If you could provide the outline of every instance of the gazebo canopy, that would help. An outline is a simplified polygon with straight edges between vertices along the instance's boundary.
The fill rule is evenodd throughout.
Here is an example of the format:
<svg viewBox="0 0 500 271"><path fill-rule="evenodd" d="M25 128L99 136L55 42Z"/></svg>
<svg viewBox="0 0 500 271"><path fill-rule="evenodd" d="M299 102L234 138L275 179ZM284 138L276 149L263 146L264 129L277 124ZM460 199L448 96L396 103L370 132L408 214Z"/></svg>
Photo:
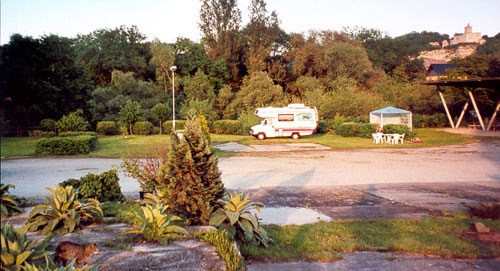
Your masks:
<svg viewBox="0 0 500 271"><path fill-rule="evenodd" d="M387 107L370 112L370 123L374 123L379 124L380 128L387 124L400 124L407 125L411 131L412 127L412 112L392 107Z"/></svg>
<svg viewBox="0 0 500 271"><path fill-rule="evenodd" d="M411 112L409 111L404 110L392 107L388 107L380 109L373 111L371 111L370 114L411 114Z"/></svg>

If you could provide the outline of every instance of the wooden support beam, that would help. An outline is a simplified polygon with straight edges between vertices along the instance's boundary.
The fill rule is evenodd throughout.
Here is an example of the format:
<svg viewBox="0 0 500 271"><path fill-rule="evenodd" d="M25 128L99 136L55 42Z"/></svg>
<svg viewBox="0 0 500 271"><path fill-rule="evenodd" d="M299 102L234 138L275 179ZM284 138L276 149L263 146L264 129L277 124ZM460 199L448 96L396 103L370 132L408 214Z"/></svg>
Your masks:
<svg viewBox="0 0 500 271"><path fill-rule="evenodd" d="M470 89L469 88L468 92L475 110L477 114L482 130L486 130L485 126L484 125L483 121L478 108L473 95Z"/></svg>
<svg viewBox="0 0 500 271"><path fill-rule="evenodd" d="M458 128L459 128L461 122L465 112L469 104L469 103L467 100L462 111L455 127Z"/></svg>
<svg viewBox="0 0 500 271"><path fill-rule="evenodd" d="M437 86L439 94L440 97L444 107L450 123L451 127L455 129L455 126L452 118L450 114L445 100L442 92L439 86Z"/></svg>
<svg viewBox="0 0 500 271"><path fill-rule="evenodd" d="M497 104L495 111L493 113L486 130L489 131L491 127L492 123L493 125L494 119L495 119L497 114L500 109L500 100Z"/></svg>

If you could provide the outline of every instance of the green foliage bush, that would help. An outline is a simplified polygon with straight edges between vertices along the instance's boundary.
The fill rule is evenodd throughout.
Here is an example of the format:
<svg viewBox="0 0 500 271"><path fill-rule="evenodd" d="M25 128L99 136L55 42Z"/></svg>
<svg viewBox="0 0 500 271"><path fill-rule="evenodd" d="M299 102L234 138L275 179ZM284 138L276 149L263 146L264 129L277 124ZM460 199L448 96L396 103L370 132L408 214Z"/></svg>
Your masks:
<svg viewBox="0 0 500 271"><path fill-rule="evenodd" d="M376 129L380 126L378 124L366 123L362 123L361 125L360 123L359 135L360 137L365 138L370 138L372 137L372 133L374 133L378 130Z"/></svg>
<svg viewBox="0 0 500 271"><path fill-rule="evenodd" d="M427 127L430 128L439 128L444 127L448 124L448 120L445 114L441 113L437 113L435 114L426 116L418 114L413 114L412 118L413 122L413 127L416 128L423 128Z"/></svg>
<svg viewBox="0 0 500 271"><path fill-rule="evenodd" d="M77 131L85 131L87 130L89 125L87 121L82 117L83 111L80 109L76 111L64 116L58 121L56 123L57 128L58 132Z"/></svg>
<svg viewBox="0 0 500 271"><path fill-rule="evenodd" d="M25 227L17 230L6 222L1 228L1 270L25 270L33 265L38 264L44 260L45 263L49 262L49 257L50 253L44 249L49 245L50 235L42 241L38 243L34 240L28 239Z"/></svg>
<svg viewBox="0 0 500 271"><path fill-rule="evenodd" d="M259 124L261 120L258 116L255 115L253 111L249 111L247 112L241 113L238 119L241 125L241 129L240 134L243 135L249 135L250 130L252 126Z"/></svg>
<svg viewBox="0 0 500 271"><path fill-rule="evenodd" d="M358 137L360 134L360 129L361 125L359 123L347 122L342 124L335 130L336 134L337 134L344 137Z"/></svg>
<svg viewBox="0 0 500 271"><path fill-rule="evenodd" d="M99 202L95 199L87 199L87 203L82 203L76 199L76 193L72 186L65 187L57 185L56 190L47 188L51 193L53 197L44 197L48 202L48 204L36 205L31 211L25 227L32 232L41 231L42 234L54 233L60 235L73 232L77 228L81 227L82 222L88 223L101 220L103 215Z"/></svg>
<svg viewBox="0 0 500 271"><path fill-rule="evenodd" d="M96 130L99 135L115 135L119 133L118 127L116 123L117 122L111 121L100 121L102 122L98 122L97 125Z"/></svg>
<svg viewBox="0 0 500 271"><path fill-rule="evenodd" d="M155 135L160 134L160 128L155 126L155 127L152 128L152 134Z"/></svg>
<svg viewBox="0 0 500 271"><path fill-rule="evenodd" d="M36 138L45 137L53 137L55 136L55 132L49 131L35 130L31 130L29 131L28 132L28 136L31 137Z"/></svg>
<svg viewBox="0 0 500 271"><path fill-rule="evenodd" d="M97 139L97 134L96 132L86 131L80 131L74 132L68 131L70 132L62 132L57 135L60 137L72 137L83 136L87 136L96 137Z"/></svg>
<svg viewBox="0 0 500 271"><path fill-rule="evenodd" d="M36 143L35 148L35 155L66 155L85 154L90 152L96 147L97 141L97 136L75 136L73 137L59 137L45 138L41 139Z"/></svg>
<svg viewBox="0 0 500 271"><path fill-rule="evenodd" d="M384 125L383 129L384 133L389 134L405 134L405 140L407 139L411 139L415 138L417 133L414 131L410 131L409 127L407 125L401 124L386 124L388 125Z"/></svg>
<svg viewBox="0 0 500 271"><path fill-rule="evenodd" d="M231 238L228 232L221 231L217 230L211 230L209 231L200 231L195 234L196 237L206 242L211 245L215 246L218 253L221 258L225 261L227 270L232 271L245 270L244 262L238 251L236 250L231 241Z"/></svg>
<svg viewBox="0 0 500 271"><path fill-rule="evenodd" d="M78 192L78 198L81 199L95 198L101 202L116 201L124 201L125 197L123 196L119 182L118 171L115 169L102 173L98 175L90 173L86 175L81 177L80 180L74 179L70 179L63 181L60 185L64 187L73 186Z"/></svg>
<svg viewBox="0 0 500 271"><path fill-rule="evenodd" d="M134 134L141 135L147 135L151 134L153 129L153 125L151 122L147 121L139 121L134 124L133 129Z"/></svg>
<svg viewBox="0 0 500 271"><path fill-rule="evenodd" d="M169 121L165 121L162 125L164 134L168 134L167 135L172 133L173 125L172 127L172 122L170 119ZM176 130L184 130L186 121L184 120L177 120L175 121L176 125Z"/></svg>
<svg viewBox="0 0 500 271"><path fill-rule="evenodd" d="M213 129L214 133L218 134L239 135L241 134L241 122L237 120L217 120L219 121L215 121L213 125Z"/></svg>
<svg viewBox="0 0 500 271"><path fill-rule="evenodd" d="M40 123L41 128L42 128L47 132L55 132L57 127L56 125L56 121L53 119L42 119Z"/></svg>

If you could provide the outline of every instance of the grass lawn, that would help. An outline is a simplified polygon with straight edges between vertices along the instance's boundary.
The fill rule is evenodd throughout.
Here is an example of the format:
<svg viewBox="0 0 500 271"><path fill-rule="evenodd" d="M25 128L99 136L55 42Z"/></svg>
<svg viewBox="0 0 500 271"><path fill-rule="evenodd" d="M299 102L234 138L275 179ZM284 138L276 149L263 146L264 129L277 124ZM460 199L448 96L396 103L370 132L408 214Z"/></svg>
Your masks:
<svg viewBox="0 0 500 271"><path fill-rule="evenodd" d="M229 142L238 142L245 145L287 143L317 143L335 149L353 149L376 148L413 148L435 146L439 146L462 143L474 140L473 138L457 134L446 133L435 129L417 129L417 137L421 139L423 143L409 143L395 145L389 144L373 144L371 139L352 137L343 137L336 135L321 134L305 137L298 140L287 138L266 139L262 141L250 136L230 135L223 135L211 134L213 145ZM125 139L121 136L99 136L98 141L97 148L89 154L78 155L82 157L105 157L118 158L123 156L130 157L143 157L148 155L159 146L168 146L170 140L168 135L160 135L140 136L134 135ZM36 139L32 138L1 138L1 156L5 158L20 156L30 156L34 155ZM216 151L217 155L222 156L229 154L221 151Z"/></svg>
<svg viewBox="0 0 500 271"><path fill-rule="evenodd" d="M491 228L500 230L500 220L485 220L477 219L471 220L464 216L457 215L453 217L443 217L425 218L421 220L401 219L351 220L339 220L328 223L324 222L299 226L283 226L269 225L265 227L275 241L272 245L267 248L258 247L246 245L242 247L242 252L245 258L264 262L269 261L288 261L292 260L317 261L332 261L342 259L340 252L371 251L432 255L448 258L494 258L500 256L500 246L483 244L471 238L461 236L460 232L468 229L471 222L481 222Z"/></svg>

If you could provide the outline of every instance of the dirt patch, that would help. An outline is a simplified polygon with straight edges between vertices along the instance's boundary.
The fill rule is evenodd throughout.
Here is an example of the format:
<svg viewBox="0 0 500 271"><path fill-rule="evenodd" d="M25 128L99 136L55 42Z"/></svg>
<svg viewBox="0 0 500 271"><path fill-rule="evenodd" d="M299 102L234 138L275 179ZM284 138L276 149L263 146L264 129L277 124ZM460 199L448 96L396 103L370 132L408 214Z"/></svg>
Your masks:
<svg viewBox="0 0 500 271"><path fill-rule="evenodd" d="M469 231L462 231L461 235L475 239L485 244L500 246L500 231L495 230L493 229L489 229L489 232L484 233L480 233L468 230Z"/></svg>

